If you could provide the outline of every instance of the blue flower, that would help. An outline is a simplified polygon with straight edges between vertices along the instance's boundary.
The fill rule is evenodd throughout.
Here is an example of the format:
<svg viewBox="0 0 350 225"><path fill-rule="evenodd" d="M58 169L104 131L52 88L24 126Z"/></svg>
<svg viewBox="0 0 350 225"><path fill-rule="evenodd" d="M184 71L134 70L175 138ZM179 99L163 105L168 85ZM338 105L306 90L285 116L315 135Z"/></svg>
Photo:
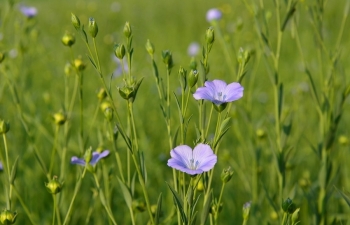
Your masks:
<svg viewBox="0 0 350 225"><path fill-rule="evenodd" d="M104 151L100 153L96 151L92 153L92 157L90 163L90 165L94 166L99 160L109 155L109 150L104 150ZM73 156L71 159L71 164L75 164L84 166L86 165L86 161L84 159Z"/></svg>
<svg viewBox="0 0 350 225"><path fill-rule="evenodd" d="M206 81L204 85L206 86L204 87L199 87L193 95L193 97L197 100L203 99L208 100L212 102L217 105L219 105L230 102L240 99L243 95L243 92L244 88L238 83L234 82L227 85L225 81L219 80L215 80L211 81Z"/></svg>
<svg viewBox="0 0 350 225"><path fill-rule="evenodd" d="M24 15L29 18L32 18L36 16L38 12L37 9L38 8L26 6L24 5L20 5L20 7L19 8L23 15Z"/></svg>
<svg viewBox="0 0 350 225"><path fill-rule="evenodd" d="M201 45L200 47L199 43L196 42L192 42L188 47L187 52L189 56L193 57L197 56L201 49Z"/></svg>
<svg viewBox="0 0 350 225"><path fill-rule="evenodd" d="M210 22L220 20L222 17L222 12L218 9L214 8L209 10L208 9L206 16L207 21Z"/></svg>
<svg viewBox="0 0 350 225"><path fill-rule="evenodd" d="M192 150L188 145L182 145L178 146L171 150L170 154L172 158L168 160L168 166L191 175L200 174L207 171L211 170L217 162L217 156L213 152L210 146L206 144L199 144Z"/></svg>
<svg viewBox="0 0 350 225"><path fill-rule="evenodd" d="M0 170L3 170L3 165L0 161Z"/></svg>

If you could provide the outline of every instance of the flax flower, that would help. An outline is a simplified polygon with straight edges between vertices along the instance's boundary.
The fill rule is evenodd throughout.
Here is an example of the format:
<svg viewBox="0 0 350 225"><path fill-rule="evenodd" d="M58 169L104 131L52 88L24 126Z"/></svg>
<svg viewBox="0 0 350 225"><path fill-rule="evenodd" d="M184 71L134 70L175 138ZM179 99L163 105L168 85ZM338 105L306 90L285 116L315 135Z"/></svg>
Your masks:
<svg viewBox="0 0 350 225"><path fill-rule="evenodd" d="M100 153L96 151L92 153L92 157L90 162L88 163L93 166L101 159L109 155L109 150L104 150L104 151ZM71 159L71 164L75 164L85 166L86 164L86 163L85 159L79 158L75 156L74 155Z"/></svg>

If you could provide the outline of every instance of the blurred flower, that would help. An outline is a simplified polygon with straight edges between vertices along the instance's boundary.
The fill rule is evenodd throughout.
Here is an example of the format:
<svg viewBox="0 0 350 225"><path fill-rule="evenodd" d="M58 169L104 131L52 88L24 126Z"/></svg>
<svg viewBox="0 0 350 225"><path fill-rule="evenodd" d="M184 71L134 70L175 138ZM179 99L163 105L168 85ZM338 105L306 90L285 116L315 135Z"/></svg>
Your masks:
<svg viewBox="0 0 350 225"><path fill-rule="evenodd" d="M234 101L239 99L243 96L243 92L244 88L238 83L234 82L227 85L225 81L219 80L214 80L212 81L206 81L204 85L206 86L204 87L199 87L193 95L193 97L197 100L203 99L208 100L212 102L217 105Z"/></svg>
<svg viewBox="0 0 350 225"><path fill-rule="evenodd" d="M0 161L0 170L3 170L3 165Z"/></svg>
<svg viewBox="0 0 350 225"><path fill-rule="evenodd" d="M116 62L117 65L116 68L113 73L113 78L121 76L123 73L122 65L123 67L121 60L118 58L113 54L112 57L113 57L113 61ZM123 59L124 69L126 73L129 71L129 70L126 57L124 58Z"/></svg>
<svg viewBox="0 0 350 225"><path fill-rule="evenodd" d="M104 150L103 152L99 153L96 151L92 153L92 157L90 162L89 163L93 166L101 159L109 155L109 150ZM71 159L71 164L75 164L84 166L86 165L86 161L84 159L73 156Z"/></svg>
<svg viewBox="0 0 350 225"><path fill-rule="evenodd" d="M37 9L38 8L22 5L21 6L20 4L19 9L22 13L24 15L28 18L32 18L36 16L38 12Z"/></svg>
<svg viewBox="0 0 350 225"><path fill-rule="evenodd" d="M211 170L217 162L217 156L213 152L210 146L206 144L199 144L192 150L188 145L182 145L178 146L171 150L170 154L172 158L168 160L168 166L186 173L191 175L200 174L207 171Z"/></svg>
<svg viewBox="0 0 350 225"><path fill-rule="evenodd" d="M200 44L196 42L192 42L188 47L187 51L188 55L192 57L197 56L201 49L201 48Z"/></svg>
<svg viewBox="0 0 350 225"><path fill-rule="evenodd" d="M243 206L243 218L244 220L248 220L250 212L250 210L252 202L250 201L248 202L246 202Z"/></svg>
<svg viewBox="0 0 350 225"><path fill-rule="evenodd" d="M213 21L220 20L222 16L222 12L218 9L217 8L213 8L213 9L208 10L206 16L207 21L209 22Z"/></svg>
<svg viewBox="0 0 350 225"><path fill-rule="evenodd" d="M10 59L11 58L16 58L18 55L18 51L15 49L11 49L9 52Z"/></svg>

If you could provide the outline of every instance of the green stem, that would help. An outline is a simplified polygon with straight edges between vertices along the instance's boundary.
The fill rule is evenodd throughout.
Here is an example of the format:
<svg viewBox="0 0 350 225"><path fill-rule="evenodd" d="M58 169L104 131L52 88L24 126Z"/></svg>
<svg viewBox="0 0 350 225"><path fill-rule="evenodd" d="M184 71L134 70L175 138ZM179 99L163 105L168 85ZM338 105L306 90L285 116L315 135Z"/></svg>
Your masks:
<svg viewBox="0 0 350 225"><path fill-rule="evenodd" d="M55 223L55 219L56 211L56 199L55 194L52 195L53 199L53 210L52 225L56 224Z"/></svg>
<svg viewBox="0 0 350 225"><path fill-rule="evenodd" d="M35 219L34 219L32 214L31 214L29 210L19 193L17 189L12 185L13 187L14 193L16 194L17 198L21 204L25 212L28 217L30 222L31 222L31 224L35 225L39 223L35 222L37 220Z"/></svg>
<svg viewBox="0 0 350 225"><path fill-rule="evenodd" d="M93 43L96 57L97 65L99 71L101 71L101 69L99 57L97 48L96 44L96 40L97 39L93 38Z"/></svg>
<svg viewBox="0 0 350 225"><path fill-rule="evenodd" d="M77 194L80 189L82 180L84 176L86 169L84 169L83 175L79 178L77 182L75 187L73 196L70 203L66 216L64 220L63 225L64 225L68 224L70 217L71 212L73 207L74 202L76 198Z"/></svg>
<svg viewBox="0 0 350 225"><path fill-rule="evenodd" d="M215 225L219 224L217 222L217 221L219 213L219 210L220 206L223 193L225 186L225 184L227 183L223 182L220 193L219 198L217 204L217 212L215 214L214 221Z"/></svg>
<svg viewBox="0 0 350 225"><path fill-rule="evenodd" d="M54 164L55 161L56 163L55 157L57 150L58 135L60 126L58 125L56 125L54 140L54 144L52 149L50 165L49 170L49 174L47 174L51 177ZM62 160L64 160L63 158Z"/></svg>

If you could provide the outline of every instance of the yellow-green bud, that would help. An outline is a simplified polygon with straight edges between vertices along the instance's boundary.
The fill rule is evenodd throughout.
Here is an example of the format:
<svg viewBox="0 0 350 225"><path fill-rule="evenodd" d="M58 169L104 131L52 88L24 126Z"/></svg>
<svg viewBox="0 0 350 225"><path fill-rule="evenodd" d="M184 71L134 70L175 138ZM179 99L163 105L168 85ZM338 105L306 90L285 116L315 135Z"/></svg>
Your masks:
<svg viewBox="0 0 350 225"><path fill-rule="evenodd" d="M2 63L5 58L5 53L1 52L0 53L0 63Z"/></svg>
<svg viewBox="0 0 350 225"><path fill-rule="evenodd" d="M115 50L114 52L116 57L121 60L124 58L125 54L125 48L123 44L119 44L115 45Z"/></svg>
<svg viewBox="0 0 350 225"><path fill-rule="evenodd" d="M57 180L57 176L54 176L52 180L48 183L45 183L45 185L49 193L54 194L55 194L59 193L62 189L62 184Z"/></svg>
<svg viewBox="0 0 350 225"><path fill-rule="evenodd" d="M186 74L187 76L187 71L182 67L180 65L179 72L178 72L180 84L183 90L185 90L187 85L187 79Z"/></svg>
<svg viewBox="0 0 350 225"><path fill-rule="evenodd" d="M298 208L293 212L292 217L292 224L297 224L297 223L299 219L299 214L300 208Z"/></svg>
<svg viewBox="0 0 350 225"><path fill-rule="evenodd" d="M53 113L53 118L56 125L62 125L66 122L67 118L65 114L61 112L59 112L54 114Z"/></svg>
<svg viewBox="0 0 350 225"><path fill-rule="evenodd" d="M64 66L64 71L66 75L67 76L68 76L72 73L73 69L72 64L70 63L66 63L65 68Z"/></svg>
<svg viewBox="0 0 350 225"><path fill-rule="evenodd" d="M196 70L197 68L197 60L196 62L195 57L192 57L190 63L189 67L190 67L191 70Z"/></svg>
<svg viewBox="0 0 350 225"><path fill-rule="evenodd" d="M148 39L146 43L145 47L148 53L149 53L152 57L155 51L153 44L151 43L149 39Z"/></svg>
<svg viewBox="0 0 350 225"><path fill-rule="evenodd" d="M194 70L192 69L189 74L188 77L188 83L190 88L191 88L196 85L196 84L198 80L198 76L199 74L197 70Z"/></svg>
<svg viewBox="0 0 350 225"><path fill-rule="evenodd" d="M111 108L106 108L104 112L105 118L109 121L111 121L113 118L113 109Z"/></svg>
<svg viewBox="0 0 350 225"><path fill-rule="evenodd" d="M97 36L98 32L98 27L96 22L94 18L90 17L89 20L88 28L89 30L90 35L94 38Z"/></svg>
<svg viewBox="0 0 350 225"><path fill-rule="evenodd" d="M256 132L257 137L260 138L264 138L266 136L266 132L262 129L257 129Z"/></svg>
<svg viewBox="0 0 350 225"><path fill-rule="evenodd" d="M124 26L123 32L126 37L129 38L130 38L131 34L132 36L132 31L130 25L129 21L128 23L127 21Z"/></svg>
<svg viewBox="0 0 350 225"><path fill-rule="evenodd" d="M3 224L7 225L15 223L17 215L17 213L15 212L13 212L9 210L6 209L4 210L0 213L0 222Z"/></svg>
<svg viewBox="0 0 350 225"><path fill-rule="evenodd" d="M339 144L343 145L347 145L349 143L349 139L344 135L341 135L338 140Z"/></svg>
<svg viewBox="0 0 350 225"><path fill-rule="evenodd" d="M7 122L1 119L0 120L0 134L4 134L8 132L10 128L10 124Z"/></svg>
<svg viewBox="0 0 350 225"><path fill-rule="evenodd" d="M206 38L206 43L209 44L213 44L213 43L215 39L214 31L213 27L209 27L206 31L205 40Z"/></svg>
<svg viewBox="0 0 350 225"><path fill-rule="evenodd" d="M79 71L83 71L86 67L85 63L79 58L77 59L75 59L74 62L74 67Z"/></svg>
<svg viewBox="0 0 350 225"><path fill-rule="evenodd" d="M112 108L112 106L110 102L106 101L102 102L102 104L101 102L100 107L103 113L107 108Z"/></svg>
<svg viewBox="0 0 350 225"><path fill-rule="evenodd" d="M80 20L79 19L75 14L71 13L71 19L72 23L76 30L77 28L77 30L80 29Z"/></svg>
<svg viewBox="0 0 350 225"><path fill-rule="evenodd" d="M243 211L242 215L244 220L248 220L250 212L251 205L251 201L247 202L243 205Z"/></svg>
<svg viewBox="0 0 350 225"><path fill-rule="evenodd" d="M163 61L166 65L168 69L171 69L173 66L172 53L168 50L166 50L162 52L162 55Z"/></svg>
<svg viewBox="0 0 350 225"><path fill-rule="evenodd" d="M232 177L234 172L232 171L231 167L228 167L226 170L225 168L221 174L221 179L223 183L227 183Z"/></svg>
<svg viewBox="0 0 350 225"><path fill-rule="evenodd" d="M75 39L74 35L73 35L68 32L66 32L62 38L62 43L66 46L70 47L75 43Z"/></svg>
<svg viewBox="0 0 350 225"><path fill-rule="evenodd" d="M85 162L88 164L91 162L92 156L92 148L91 147L87 150L86 151L84 157Z"/></svg>
<svg viewBox="0 0 350 225"><path fill-rule="evenodd" d="M97 93L97 98L100 100L102 100L106 98L107 97L107 93L105 89L104 88L100 88Z"/></svg>

